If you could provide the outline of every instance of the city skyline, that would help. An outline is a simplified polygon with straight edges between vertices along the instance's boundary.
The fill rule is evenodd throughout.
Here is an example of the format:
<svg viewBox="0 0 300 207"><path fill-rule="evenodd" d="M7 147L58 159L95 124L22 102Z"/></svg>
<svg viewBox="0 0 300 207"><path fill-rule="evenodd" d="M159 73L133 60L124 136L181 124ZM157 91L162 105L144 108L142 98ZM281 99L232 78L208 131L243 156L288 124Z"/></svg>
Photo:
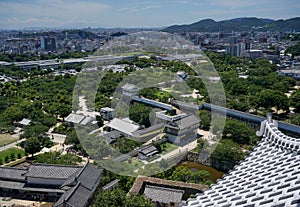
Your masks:
<svg viewBox="0 0 300 207"><path fill-rule="evenodd" d="M203 19L210 18L217 21L241 17L253 17L273 19L275 20L282 19L286 19L298 16L300 5L296 0L281 1L277 0L273 1L268 0L264 0L257 2L252 1L220 0L213 1L203 0L200 2L188 0L180 0L170 1L172 0L150 1L145 0L139 1L135 0L125 1L118 0L111 2L107 0L98 1L94 0L82 1L84 0L55 0L50 2L45 0L32 0L26 1L22 0L4 1L0 0L0 29L17 29L39 27L64 27L68 28L95 27L113 28L120 27L128 28L139 27L162 27L177 24L189 24Z"/></svg>

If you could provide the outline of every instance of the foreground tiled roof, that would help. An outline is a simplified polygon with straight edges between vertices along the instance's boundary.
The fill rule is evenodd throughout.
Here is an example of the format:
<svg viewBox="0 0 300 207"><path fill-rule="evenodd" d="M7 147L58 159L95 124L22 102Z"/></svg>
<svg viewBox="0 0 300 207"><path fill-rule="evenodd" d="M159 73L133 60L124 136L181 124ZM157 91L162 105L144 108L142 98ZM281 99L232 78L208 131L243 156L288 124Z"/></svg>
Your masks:
<svg viewBox="0 0 300 207"><path fill-rule="evenodd" d="M34 164L30 165L29 169L25 170L16 168L0 167L0 188L14 190L28 191L32 192L49 193L56 193L63 194L59 199L54 205L55 206L64 207L62 206L75 207L84 207L88 206L90 199L93 195L97 188L100 182L101 176L103 169L97 167L93 165L88 162L86 165L82 166L59 165L41 164ZM38 183L31 182L27 182L30 177L45 179L60 180L64 181L63 185L59 187L58 185L46 185Z"/></svg>
<svg viewBox="0 0 300 207"><path fill-rule="evenodd" d="M100 182L101 176L103 169L97 167L89 163L88 162L85 166L74 174L68 179L65 182L62 186L63 189L67 189L65 188L68 187L67 190L54 205L56 207L66 206L71 207L84 207L88 205L91 197L92 197L94 193Z"/></svg>
<svg viewBox="0 0 300 207"><path fill-rule="evenodd" d="M181 202L184 191L170 188L161 187L149 185L146 185L144 193L145 197L149 199L154 202L158 202L165 203L165 204L173 202L173 203L177 203Z"/></svg>
<svg viewBox="0 0 300 207"><path fill-rule="evenodd" d="M7 189L19 190L26 191L41 192L46 193L44 192L51 193L64 193L64 191L60 189L56 188L53 188L53 186L46 185L40 186L42 185L28 185L24 182L12 181L6 181L0 180L0 188Z"/></svg>
<svg viewBox="0 0 300 207"><path fill-rule="evenodd" d="M27 173L24 175L27 177L31 177L49 179L66 179L68 178L80 169L83 167L81 166L62 165L42 164L32 164L29 168Z"/></svg>
<svg viewBox="0 0 300 207"><path fill-rule="evenodd" d="M296 146L299 140L294 142L294 144L282 144L296 139L281 135L283 134L278 131L276 122L270 120L262 122L261 130L257 135L263 135L263 139L249 156L239 165L235 166L234 170L232 171L222 179L194 199L190 199L185 206L194 207L214 206L227 207L235 206L252 207L280 207L289 206L293 207L300 206L300 157L299 150Z"/></svg>
<svg viewBox="0 0 300 207"><path fill-rule="evenodd" d="M27 172L27 170L21 169L10 167L1 167L0 170L0 179L7 180L18 180L22 181L26 179L25 178L23 175Z"/></svg>

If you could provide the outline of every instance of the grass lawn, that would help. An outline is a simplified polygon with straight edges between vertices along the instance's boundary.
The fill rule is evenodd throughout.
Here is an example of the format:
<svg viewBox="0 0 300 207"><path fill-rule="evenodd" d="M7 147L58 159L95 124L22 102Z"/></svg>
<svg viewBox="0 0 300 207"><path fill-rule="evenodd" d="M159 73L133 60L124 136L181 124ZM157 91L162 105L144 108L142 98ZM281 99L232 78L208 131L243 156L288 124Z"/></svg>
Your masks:
<svg viewBox="0 0 300 207"><path fill-rule="evenodd" d="M10 148L1 152L0 153L0 160L2 160L4 164L4 160L7 155L9 158L12 153L15 154L16 160L17 158L17 154L20 153L22 157L25 155L25 151L21 149L13 147L14 148Z"/></svg>
<svg viewBox="0 0 300 207"><path fill-rule="evenodd" d="M177 149L179 147L175 145L168 142L166 142L161 145L162 149L162 153L160 154L164 155L168 153Z"/></svg>
<svg viewBox="0 0 300 207"><path fill-rule="evenodd" d="M0 134L0 146L3 146L14 142L18 140L18 138L14 137L11 136L13 135L7 134Z"/></svg>

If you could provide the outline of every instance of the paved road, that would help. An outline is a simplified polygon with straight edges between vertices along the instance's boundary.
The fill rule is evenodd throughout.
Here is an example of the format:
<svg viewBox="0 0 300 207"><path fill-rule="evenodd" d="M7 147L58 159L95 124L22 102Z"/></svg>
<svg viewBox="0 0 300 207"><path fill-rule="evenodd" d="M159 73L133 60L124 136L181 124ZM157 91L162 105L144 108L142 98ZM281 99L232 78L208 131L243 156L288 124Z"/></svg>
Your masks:
<svg viewBox="0 0 300 207"><path fill-rule="evenodd" d="M17 144L23 142L21 141L25 141L27 139L23 139L19 140L10 144L0 147L0 152L13 147L16 147Z"/></svg>

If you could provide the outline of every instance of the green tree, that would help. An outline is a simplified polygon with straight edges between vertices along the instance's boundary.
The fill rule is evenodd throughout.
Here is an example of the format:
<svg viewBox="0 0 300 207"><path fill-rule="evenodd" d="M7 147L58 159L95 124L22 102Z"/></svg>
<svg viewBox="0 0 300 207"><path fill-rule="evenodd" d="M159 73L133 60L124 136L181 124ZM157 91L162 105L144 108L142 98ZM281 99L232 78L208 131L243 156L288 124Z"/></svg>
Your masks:
<svg viewBox="0 0 300 207"><path fill-rule="evenodd" d="M23 138L37 137L42 136L48 131L48 127L43 125L40 123L35 123L37 124L33 124L28 126L24 128L24 133L20 136Z"/></svg>
<svg viewBox="0 0 300 207"><path fill-rule="evenodd" d="M295 91L291 94L290 98L291 104L291 106L295 107L295 111L294 109L295 112L300 112L300 89L299 89Z"/></svg>
<svg viewBox="0 0 300 207"><path fill-rule="evenodd" d="M152 110L152 108L143 104L138 103L134 103L133 106L130 107L129 111L129 115L130 119L140 124L146 126L144 127L149 127L151 124L149 119L149 115Z"/></svg>
<svg viewBox="0 0 300 207"><path fill-rule="evenodd" d="M256 138L255 131L249 128L246 123L245 123L241 121L231 119L227 119L226 122L223 132L223 138L230 139L235 142L239 144L249 144Z"/></svg>
<svg viewBox="0 0 300 207"><path fill-rule="evenodd" d="M211 182L211 178L210 174L206 171L205 170L195 171L190 170L188 167L183 166L179 166L174 170L172 174L168 179L178 181L188 182L193 183L209 183Z"/></svg>
<svg viewBox="0 0 300 207"><path fill-rule="evenodd" d="M34 153L41 151L39 150L41 150L41 146L40 142L36 137L32 137L32 138L27 139L25 144L24 146L25 152L32 155L33 157Z"/></svg>
<svg viewBox="0 0 300 207"><path fill-rule="evenodd" d="M205 130L209 130L210 127L211 117L209 112L205 110L200 110L199 113L199 117L201 121L200 122L200 128Z"/></svg>
<svg viewBox="0 0 300 207"><path fill-rule="evenodd" d="M277 111L281 109L285 111L289 109L289 100L285 94L279 91L267 89L260 92L258 100L258 105L263 107L268 110L269 110L273 107L277 107L276 108Z"/></svg>
<svg viewBox="0 0 300 207"><path fill-rule="evenodd" d="M49 152L51 153L46 153L37 155L35 158L36 162L41 163L54 164L71 165L75 165L81 162L83 160L75 154L70 153L62 155L58 152Z"/></svg>
<svg viewBox="0 0 300 207"><path fill-rule="evenodd" d="M289 53L293 55L294 56L299 56L300 54L300 44L298 41L298 43L294 45L287 48L285 52L287 55Z"/></svg>
<svg viewBox="0 0 300 207"><path fill-rule="evenodd" d="M8 155L6 155L4 159L5 163L8 163L10 160Z"/></svg>
<svg viewBox="0 0 300 207"><path fill-rule="evenodd" d="M13 161L17 158L16 157L14 153L11 153L10 156L10 160Z"/></svg>
<svg viewBox="0 0 300 207"><path fill-rule="evenodd" d="M300 114L298 113L291 115L290 120L291 123L296 125L300 125Z"/></svg>
<svg viewBox="0 0 300 207"><path fill-rule="evenodd" d="M233 168L236 163L244 158L244 154L240 146L236 143L235 143L231 140L226 139L222 139L217 145L211 156L212 167L213 167L222 171L227 171Z"/></svg>
<svg viewBox="0 0 300 207"><path fill-rule="evenodd" d="M142 196L133 195L129 197L126 196L126 192L120 189L120 188L116 188L110 191L100 191L98 195L95 196L94 203L91 205L94 207L155 207L152 203L148 201Z"/></svg>
<svg viewBox="0 0 300 207"><path fill-rule="evenodd" d="M131 151L135 148L141 145L141 143L132 139L128 139L124 137L120 138L118 138L116 145L116 146L119 150L122 154L127 153Z"/></svg>

